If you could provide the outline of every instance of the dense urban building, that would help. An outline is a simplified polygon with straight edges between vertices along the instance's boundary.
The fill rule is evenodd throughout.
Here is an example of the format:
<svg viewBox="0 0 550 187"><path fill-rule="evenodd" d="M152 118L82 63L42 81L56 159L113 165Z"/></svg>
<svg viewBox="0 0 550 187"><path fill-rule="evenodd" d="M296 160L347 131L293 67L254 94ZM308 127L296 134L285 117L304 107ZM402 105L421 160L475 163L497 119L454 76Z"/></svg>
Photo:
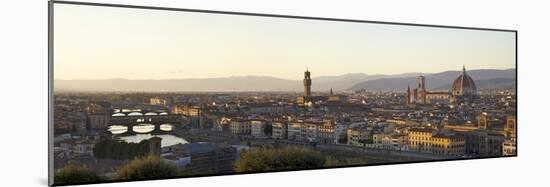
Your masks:
<svg viewBox="0 0 550 187"><path fill-rule="evenodd" d="M367 127L361 126L359 127L352 127L347 129L347 143L348 145L359 146L363 146L369 142L367 141L372 135L372 130L371 130Z"/></svg>
<svg viewBox="0 0 550 187"><path fill-rule="evenodd" d="M252 131L251 122L252 121L248 119L234 118L232 119L231 120L230 125L231 133L235 135L250 136Z"/></svg>
<svg viewBox="0 0 550 187"><path fill-rule="evenodd" d="M236 160L238 156L236 147L219 145L201 142L203 143L198 143L178 144L163 148L162 152L163 152L162 158L172 164L179 167L187 169L187 171L200 174L219 173L228 173L233 172L233 164Z"/></svg>
<svg viewBox="0 0 550 187"><path fill-rule="evenodd" d="M408 130L409 136L409 142L411 150L416 151L438 155L449 156L463 156L466 152L465 147L465 140L462 136L455 134L449 134L440 132L430 127L424 128L412 128Z"/></svg>
<svg viewBox="0 0 550 187"><path fill-rule="evenodd" d="M450 82L451 87L446 90L427 90L425 76L417 76L415 88L408 87L406 93L398 92L345 91L329 89L325 92L312 92L313 83L312 72L305 70L303 80L303 93L281 92L192 93L145 93L120 95L114 94L69 94L57 96L54 102L54 125L56 133L54 155L59 164L55 169L59 169L75 160L83 163L106 176L112 176L114 171L124 164L125 160L108 160L96 158L94 151L96 143L108 140L116 140L121 142L140 143L123 137L146 137L149 154L160 157L162 161L191 173L216 174L234 172L234 163L239 160L242 151L290 146L312 147L338 156L359 154L374 159L373 163L386 163L376 159L383 158L394 161L459 158L472 158L517 155L517 133L516 96L514 90L478 90L476 83L463 67L457 78ZM157 138L164 135L165 139Z"/></svg>
<svg viewBox="0 0 550 187"><path fill-rule="evenodd" d="M287 139L288 127L288 122L284 120L274 120L272 124L272 139L280 140L284 140Z"/></svg>

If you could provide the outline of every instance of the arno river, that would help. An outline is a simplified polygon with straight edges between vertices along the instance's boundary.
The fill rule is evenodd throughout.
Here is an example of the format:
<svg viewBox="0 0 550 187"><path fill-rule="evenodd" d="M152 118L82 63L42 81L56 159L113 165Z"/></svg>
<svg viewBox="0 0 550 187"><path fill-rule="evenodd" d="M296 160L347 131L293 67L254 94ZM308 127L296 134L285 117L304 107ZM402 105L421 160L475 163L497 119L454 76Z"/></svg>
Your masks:
<svg viewBox="0 0 550 187"><path fill-rule="evenodd" d="M113 134L119 139L131 143L138 143L143 140L152 138L153 137L158 137L162 138L161 146L164 147L173 145L181 143L183 144L188 143L185 139L172 135L168 134L156 135L150 133L155 129L154 125L143 124L143 125L136 126L131 130L137 134L131 135L126 135L129 129L125 126L117 125L113 125L109 127L109 131ZM160 125L160 130L163 131L168 132L173 130L173 126L168 124Z"/></svg>

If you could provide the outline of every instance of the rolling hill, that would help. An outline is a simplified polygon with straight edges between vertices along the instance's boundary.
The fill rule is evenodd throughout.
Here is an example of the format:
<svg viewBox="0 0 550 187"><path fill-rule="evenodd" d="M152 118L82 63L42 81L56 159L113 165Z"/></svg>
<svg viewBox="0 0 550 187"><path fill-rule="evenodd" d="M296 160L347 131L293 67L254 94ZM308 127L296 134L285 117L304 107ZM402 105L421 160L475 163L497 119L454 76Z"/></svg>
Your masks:
<svg viewBox="0 0 550 187"><path fill-rule="evenodd" d="M467 72L476 82L478 89L504 87L515 86L516 74L515 69L500 70L486 69L480 70L472 70ZM365 89L371 91L402 91L406 90L407 86L416 87L416 76L409 76L411 77L384 78L364 81L354 85L349 88L351 90L356 90ZM425 75L426 79L426 88L429 90L448 90L452 85L453 81L457 78L461 71L446 71L444 72Z"/></svg>
<svg viewBox="0 0 550 187"><path fill-rule="evenodd" d="M210 91L214 92L249 91L270 91L303 92L303 86L302 80L291 80L265 76L234 76L230 77L195 79L173 79L151 80L112 79L96 80L54 80L54 89L57 91L93 91L146 92L205 92ZM407 85L416 86L416 76L422 73L409 73L390 75L370 75L362 73L353 73L336 76L325 76L313 77L312 91L317 92L328 92L331 88L335 91L367 89L377 91L401 91L406 89ZM506 86L515 85L515 70L473 70L468 72L476 81L483 80L479 82L479 86ZM449 71L433 74L425 74L427 87L429 89L442 89L448 87L458 75L459 71Z"/></svg>

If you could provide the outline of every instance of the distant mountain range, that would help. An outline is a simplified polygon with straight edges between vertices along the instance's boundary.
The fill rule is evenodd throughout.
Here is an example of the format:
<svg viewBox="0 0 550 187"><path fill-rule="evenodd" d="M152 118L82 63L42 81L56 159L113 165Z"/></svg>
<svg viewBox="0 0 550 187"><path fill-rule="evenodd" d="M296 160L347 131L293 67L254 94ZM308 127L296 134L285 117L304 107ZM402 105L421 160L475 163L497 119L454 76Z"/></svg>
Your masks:
<svg viewBox="0 0 550 187"><path fill-rule="evenodd" d="M123 92L130 91L150 92L209 91L288 91L303 92L303 86L302 80L290 80L264 76L236 76L232 77L195 79L174 79L152 80L109 79L99 80L55 80L54 85L56 91L119 91ZM409 73L390 75L370 75L362 73L354 73L337 76L327 76L313 77L312 89L315 93L319 91L328 92L331 88L336 91L365 89L376 91L403 91L409 83L412 87L416 85L416 77L422 73ZM473 70L468 72L480 87L484 85L491 86L506 86L515 85L515 69L508 70ZM448 71L446 72L431 74L424 74L426 77L427 88L444 88L451 83L458 75L459 71ZM482 80L480 83L476 80Z"/></svg>
<svg viewBox="0 0 550 187"><path fill-rule="evenodd" d="M486 69L476 70L467 71L467 73L476 83L477 89L496 88L511 88L515 87L516 75L515 69L500 70ZM411 77L385 78L364 81L354 85L349 88L351 90L357 90L364 89L372 91L405 91L409 84L412 88L416 87L416 76L409 76ZM425 74L426 80L426 88L429 90L449 90L452 86L453 82L459 75L461 71L445 71L445 72L430 74Z"/></svg>

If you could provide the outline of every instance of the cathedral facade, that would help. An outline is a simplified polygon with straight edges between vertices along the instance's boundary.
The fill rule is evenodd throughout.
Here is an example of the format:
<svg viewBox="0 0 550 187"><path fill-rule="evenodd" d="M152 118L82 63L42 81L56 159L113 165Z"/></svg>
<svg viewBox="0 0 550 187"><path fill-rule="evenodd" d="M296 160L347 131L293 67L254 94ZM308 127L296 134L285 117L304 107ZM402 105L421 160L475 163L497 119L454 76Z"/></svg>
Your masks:
<svg viewBox="0 0 550 187"><path fill-rule="evenodd" d="M449 91L430 91L426 90L425 83L425 76L417 76L417 84L416 88L412 89L408 85L407 92L406 101L407 105L414 104L433 104L440 103L444 104L455 103L472 102L477 96L477 89L475 83L471 77L467 74L464 65L462 70L458 77L454 80L453 84Z"/></svg>

